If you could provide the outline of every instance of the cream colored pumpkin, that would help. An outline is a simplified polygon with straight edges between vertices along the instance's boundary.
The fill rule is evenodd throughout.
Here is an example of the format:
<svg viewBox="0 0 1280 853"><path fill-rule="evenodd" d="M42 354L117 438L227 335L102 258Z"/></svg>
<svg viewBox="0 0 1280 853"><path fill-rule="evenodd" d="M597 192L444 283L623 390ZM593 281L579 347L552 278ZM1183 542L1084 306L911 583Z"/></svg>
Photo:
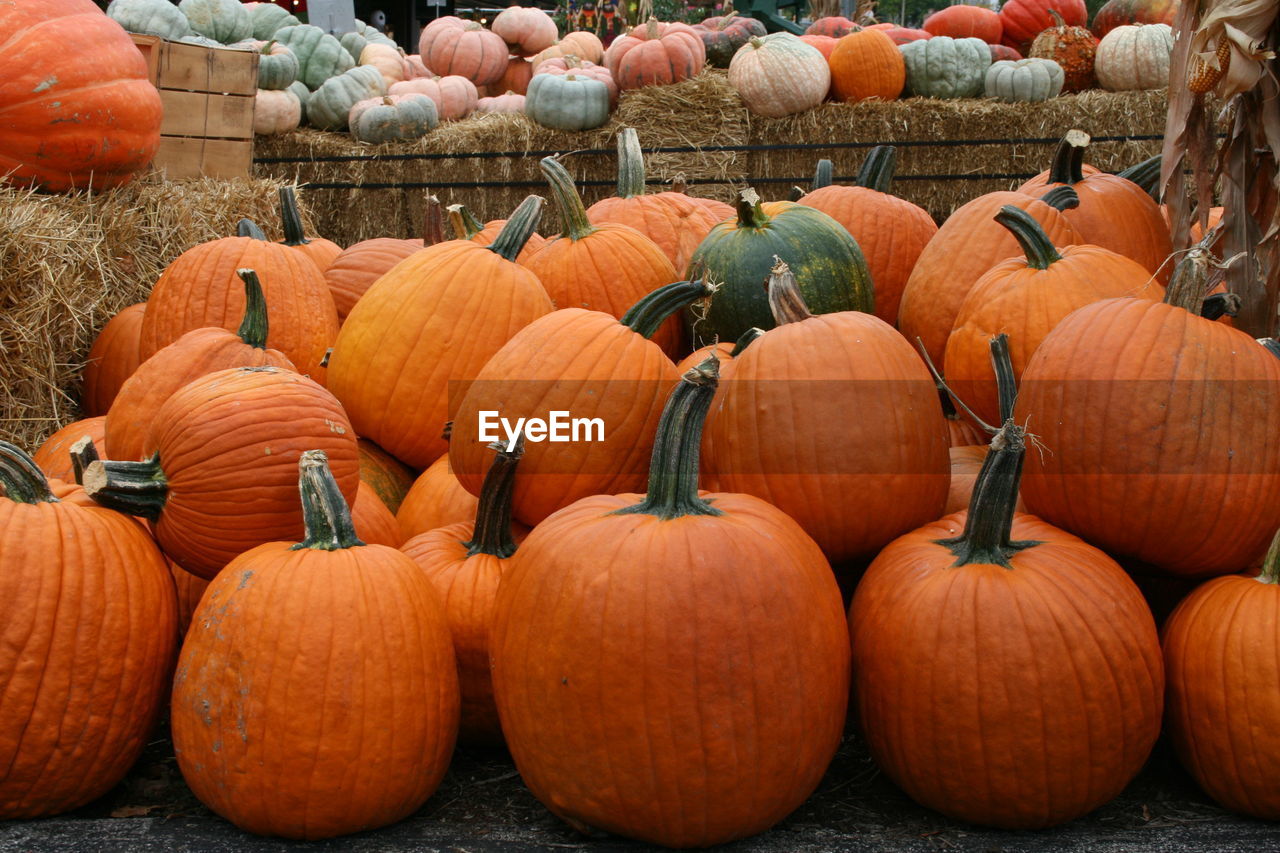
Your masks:
<svg viewBox="0 0 1280 853"><path fill-rule="evenodd" d="M551 46L557 41L558 31L555 22L548 13L537 7L508 6L498 13L490 25L493 32L502 37L512 51L522 56L531 56Z"/></svg>
<svg viewBox="0 0 1280 853"><path fill-rule="evenodd" d="M830 87L830 70L826 59L818 49L789 33L780 32L760 37L753 37L734 54L728 69L729 83L739 94L750 112L767 117L780 117L811 109L822 103Z"/></svg>
<svg viewBox="0 0 1280 853"><path fill-rule="evenodd" d="M1172 28L1167 24L1122 25L1110 31L1098 44L1095 57L1095 74L1101 86L1110 91L1142 90L1162 88L1168 85L1170 60L1173 44Z"/></svg>
<svg viewBox="0 0 1280 853"><path fill-rule="evenodd" d="M525 110L525 96L508 91L504 95L480 98L475 113L494 113L523 114Z"/></svg>
<svg viewBox="0 0 1280 853"><path fill-rule="evenodd" d="M302 104L297 94L291 89L268 90L259 89L255 97L253 130L256 135L274 135L288 132L297 128L302 120Z"/></svg>
<svg viewBox="0 0 1280 853"><path fill-rule="evenodd" d="M358 65L371 65L379 71L388 87L395 83L406 79L404 57L397 48L378 42L370 42L361 50Z"/></svg>

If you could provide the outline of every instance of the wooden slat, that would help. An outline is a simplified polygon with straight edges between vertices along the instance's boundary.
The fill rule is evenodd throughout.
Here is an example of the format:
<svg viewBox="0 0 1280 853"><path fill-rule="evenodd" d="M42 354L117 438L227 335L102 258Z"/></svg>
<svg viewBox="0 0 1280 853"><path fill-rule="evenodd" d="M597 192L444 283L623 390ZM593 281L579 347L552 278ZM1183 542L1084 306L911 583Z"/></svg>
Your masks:
<svg viewBox="0 0 1280 853"><path fill-rule="evenodd" d="M135 45L143 56L147 64L149 81L155 86L157 80L158 68L163 41L160 37L152 35L136 34L130 34Z"/></svg>
<svg viewBox="0 0 1280 853"><path fill-rule="evenodd" d="M192 136L235 139L252 139L254 97L239 95L214 95L205 93L176 91L164 89L160 91L164 112L161 130L163 136Z"/></svg>
<svg viewBox="0 0 1280 853"><path fill-rule="evenodd" d="M158 70L158 87L163 89L248 95L256 94L258 53L250 51L211 48L176 42L165 42Z"/></svg>
<svg viewBox="0 0 1280 853"><path fill-rule="evenodd" d="M197 178L204 176L226 179L248 176L252 162L253 140L225 140L162 136L160 146L153 165L170 180Z"/></svg>

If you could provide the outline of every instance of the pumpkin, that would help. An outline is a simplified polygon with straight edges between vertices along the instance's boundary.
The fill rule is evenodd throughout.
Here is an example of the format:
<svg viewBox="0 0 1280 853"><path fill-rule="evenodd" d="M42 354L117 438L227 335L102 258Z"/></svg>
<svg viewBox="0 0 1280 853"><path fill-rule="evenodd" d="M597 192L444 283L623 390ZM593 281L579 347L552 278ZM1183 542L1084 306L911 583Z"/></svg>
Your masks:
<svg viewBox="0 0 1280 853"><path fill-rule="evenodd" d="M729 83L738 93L749 111L767 117L781 117L817 107L825 98L830 86L830 71L827 61L818 50L791 34L782 32L760 37L752 37L734 56L729 68Z"/></svg>
<svg viewBox="0 0 1280 853"><path fill-rule="evenodd" d="M831 55L839 40L828 36L814 35L801 35L800 40L818 49L821 54L827 59L829 64Z"/></svg>
<svg viewBox="0 0 1280 853"><path fill-rule="evenodd" d="M90 416L104 415L124 382L142 361L139 352L139 339L141 324L146 307L146 302L128 306L116 314L99 332L90 349L84 371L80 405L81 411Z"/></svg>
<svg viewBox="0 0 1280 853"><path fill-rule="evenodd" d="M961 98L978 96L982 93L986 73L991 64L991 53L986 43L976 38L953 39L946 36L936 36L928 40L912 42L900 47L905 65L907 86L912 94L935 98Z"/></svg>
<svg viewBox="0 0 1280 853"><path fill-rule="evenodd" d="M424 94L405 94L401 95L388 95L359 102L352 107L349 118L352 134L357 141L373 144L419 139L438 125L435 102Z"/></svg>
<svg viewBox="0 0 1280 853"><path fill-rule="evenodd" d="M587 208L587 215L592 224L615 223L630 226L651 239L667 256L676 272L685 270L694 251L719 220L704 206L682 193L666 192L647 194L645 190L645 167L638 137L634 128L622 128L617 135L618 177L615 196L603 199Z"/></svg>
<svg viewBox="0 0 1280 853"><path fill-rule="evenodd" d="M1003 29L1002 42L1018 50L1025 55L1036 36L1056 24L1049 10L1057 11L1066 24L1073 26L1085 26L1088 22L1088 13L1084 0L1005 0L1000 9L999 15Z"/></svg>
<svg viewBox="0 0 1280 853"><path fill-rule="evenodd" d="M818 18L808 25L805 31L806 34L827 36L837 38L841 38L849 34L861 31L861 27L850 19L840 16L828 16Z"/></svg>
<svg viewBox="0 0 1280 853"><path fill-rule="evenodd" d="M989 339L1006 332L1014 377L1019 379L1037 347L1059 322L1078 308L1105 299L1130 295L1158 301L1165 293L1140 263L1105 249L1087 244L1056 248L1037 221L1022 208L1003 206L994 219L1014 235L1024 255L997 263L976 282L965 297L947 341L944 361L949 388L980 418L989 423L1001 422L994 377L989 359Z"/></svg>
<svg viewBox="0 0 1280 853"><path fill-rule="evenodd" d="M1264 550L1280 519L1280 449L1273 440L1280 423L1274 388L1280 387L1280 360L1240 331L1198 315L1205 295L1209 261L1204 251L1195 248L1180 262L1163 303L1134 298L1105 300L1078 309L1047 335L1025 369L1018 401L1019 417L1032 416L1038 438L1052 454L1031 454L1022 492L1030 511L1120 556L1140 560L1174 576L1197 577L1241 571ZM1229 522L1232 536L1220 535Z"/></svg>
<svg viewBox="0 0 1280 853"><path fill-rule="evenodd" d="M503 95L499 96L480 98L477 103L476 113L524 114L525 110L525 96L508 90Z"/></svg>
<svg viewBox="0 0 1280 853"><path fill-rule="evenodd" d="M230 368L269 365L288 370L294 370L292 362L279 351L267 348L268 322L267 306L258 277L253 270L243 269L237 271L244 282L245 306L243 319L236 333L216 326L189 331L144 361L123 385L107 415L105 434L105 455L112 459L131 460L144 459L156 450L148 442L157 411L165 401L185 385L210 373Z"/></svg>
<svg viewBox="0 0 1280 853"><path fill-rule="evenodd" d="M999 15L992 9L974 5L958 4L945 7L927 16L922 25L922 29L935 36L945 36L953 38L962 38L975 37L989 44L999 43L1003 34L1003 26Z"/></svg>
<svg viewBox="0 0 1280 853"><path fill-rule="evenodd" d="M1108 0L1095 14L1091 27L1093 34L1100 40L1113 29L1122 25L1163 23L1172 26L1180 4L1178 0Z"/></svg>
<svg viewBox="0 0 1280 853"><path fill-rule="evenodd" d="M620 319L632 305L656 289L677 280L678 276L669 258L651 239L627 225L614 223L592 224L568 172L556 159L548 157L541 160L541 169L550 186L563 227L560 236L547 241L543 247L521 263L537 277L556 306L562 308L572 307L603 312ZM682 332L678 318L672 317L650 338L670 356L676 355L682 347Z"/></svg>
<svg viewBox="0 0 1280 853"><path fill-rule="evenodd" d="M577 77L599 81L605 85L609 93L610 108L616 107L620 93L617 84L608 68L582 60L572 55L561 58L548 59L539 63L534 70L535 75L548 74L563 76L571 74Z"/></svg>
<svg viewBox="0 0 1280 853"><path fill-rule="evenodd" d="M207 589L184 642L174 683L172 728L175 753L186 783L204 804L246 831L302 839L321 839L391 824L418 809L443 779L458 734L459 692L450 639L440 598L413 561L393 548L359 541L349 510L321 451L309 451L302 455L299 488L306 535L298 545L274 541L239 556ZM301 729L297 723L295 701L317 711ZM377 768L378 772L358 773L356 767Z"/></svg>
<svg viewBox="0 0 1280 853"><path fill-rule="evenodd" d="M387 91L392 95L400 95L416 93L427 95L435 102L438 120L444 121L464 118L476 109L479 97L475 84L464 77L454 75L445 77L420 78L393 84Z"/></svg>
<svg viewBox="0 0 1280 853"><path fill-rule="evenodd" d="M318 129L338 131L347 129L351 109L357 102L386 94L386 87L384 79L378 70L371 66L359 66L330 78L311 94L307 103L307 115L309 123Z"/></svg>
<svg viewBox="0 0 1280 853"><path fill-rule="evenodd" d="M569 307L540 318L517 333L484 366L463 397L454 417L449 453L453 471L466 489L477 495L488 463L488 445L496 438L507 442L499 423L480 413L497 411L512 424L518 418L551 420L553 412L569 412L578 420L583 432L568 432L569 442L533 442L527 447L515 488L513 511L518 520L532 526L584 496L632 491L643 481L644 462L649 453L665 394L678 377L671 359L650 339L670 316L711 292L704 281L671 283L644 297L619 320L610 314Z"/></svg>
<svg viewBox="0 0 1280 853"><path fill-rule="evenodd" d="M139 335L139 355L145 360L192 329L218 326L229 330L238 328L245 313L245 286L237 271L241 269L255 269L266 297L270 330L266 346L279 350L303 373L324 377L321 362L338 333L337 313L322 274L313 262L293 248L250 237L229 237L200 244L179 255L161 275L151 293Z"/></svg>
<svg viewBox="0 0 1280 853"><path fill-rule="evenodd" d="M604 62L623 91L644 86L676 83L699 74L706 61L705 47L693 27L679 23L661 23L651 17L648 22L634 27L625 35L614 40L604 54Z"/></svg>
<svg viewBox="0 0 1280 853"><path fill-rule="evenodd" d="M332 241L318 237L306 237L294 190L292 186L282 186L279 191L281 218L284 237L280 244L287 246L311 259L317 268L322 271L341 253L342 248Z"/></svg>
<svg viewBox="0 0 1280 853"><path fill-rule="evenodd" d="M891 39L895 45L901 45L914 41L927 39L932 37L933 33L923 29L900 27L896 26L892 28L884 30L885 34Z"/></svg>
<svg viewBox="0 0 1280 853"><path fill-rule="evenodd" d="M985 456L986 444L981 444L987 437L984 432L975 425L970 417L959 412L948 391L943 387L939 387L939 396L948 430L948 442L951 449L974 445L981 445Z"/></svg>
<svg viewBox="0 0 1280 853"><path fill-rule="evenodd" d="M489 246L493 244L507 224L508 220L493 220L482 223L463 205L449 205L448 210L450 223L455 233L455 239L468 240L483 246ZM547 239L535 232L530 235L523 248L517 253L516 261L522 264L531 257L545 245Z"/></svg>
<svg viewBox="0 0 1280 853"><path fill-rule="evenodd" d="M155 536L167 555L186 570L210 579L237 555L263 543L298 537L303 518L297 501L296 463L303 450L322 449L328 453L345 494L354 499L359 478L355 435L339 402L321 386L292 371L272 366L230 368L210 373L177 389L157 410L145 446L155 454L147 461L94 460L84 471L85 492L104 506L151 520Z"/></svg>
<svg viewBox="0 0 1280 853"><path fill-rule="evenodd" d="M106 14L130 33L155 35L165 39L176 40L191 34L191 27L186 15L168 0L112 0L106 8Z"/></svg>
<svg viewBox="0 0 1280 853"><path fill-rule="evenodd" d="M398 48L375 42L367 45L360 53L357 61L357 65L370 65L378 69L384 79L384 83L388 86L405 79L404 64L402 55Z"/></svg>
<svg viewBox="0 0 1280 853"><path fill-rule="evenodd" d="M54 479L69 483L75 482L75 466L72 461L70 451L75 443L88 436L98 452L105 451L105 440L106 417L101 415L75 421L54 432L40 445L32 455L32 459L48 479Z"/></svg>
<svg viewBox="0 0 1280 853"><path fill-rule="evenodd" d="M16 445L0 442L0 577L6 615L0 628L0 679L5 685L0 716L5 721L0 749L5 771L0 777L0 820L31 819L69 811L102 796L120 781L141 753L163 706L177 638L175 597L163 557L149 536L134 520L70 497L58 500L38 467Z"/></svg>
<svg viewBox="0 0 1280 853"><path fill-rule="evenodd" d="M551 73L534 75L526 93L525 115L538 124L555 129L575 131L596 128L608 122L611 103L609 88L603 82L570 72L561 76Z"/></svg>
<svg viewBox="0 0 1280 853"><path fill-rule="evenodd" d="M500 79L506 69L509 53L502 37L473 22L444 23L450 18L440 18L423 30L419 51L426 66L440 76L461 75L478 86L488 85Z"/></svg>
<svg viewBox="0 0 1280 853"><path fill-rule="evenodd" d="M732 366L732 361L748 346L764 334L764 330L753 328L744 333L736 342L717 342L697 349L677 363L677 371L683 374L696 367L709 357L714 357L719 363L719 380L722 384Z"/></svg>
<svg viewBox="0 0 1280 853"><path fill-rule="evenodd" d="M355 61L334 36L317 27L308 24L282 27L272 36L276 41L289 47L300 63L298 78L312 91L319 89L329 78L341 75L355 67Z"/></svg>
<svg viewBox="0 0 1280 853"><path fill-rule="evenodd" d="M1163 680L1156 624L1137 587L1117 563L1100 550L1036 518L1014 512L1025 447L1025 430L1009 421L993 441L967 509L910 532L886 547L869 566L854 594L849 613L854 691L867 746L879 767L914 800L955 819L1007 829L1035 829L1069 821L1113 799L1142 768L1160 732ZM951 697L946 714L938 714L938 697ZM978 685L1003 685L1010 689L985 689Z"/></svg>
<svg viewBox="0 0 1280 853"><path fill-rule="evenodd" d="M185 637L190 627L192 618L210 581L187 572L166 559L167 564L177 595L177 625L179 641Z"/></svg>
<svg viewBox="0 0 1280 853"><path fill-rule="evenodd" d="M870 274L857 243L837 221L813 208L789 202L761 204L754 190L747 189L740 195L736 219L717 224L696 250L689 264L689 276L701 275L721 284L704 311L700 308L688 314L697 344L718 340L735 339L751 327L770 329L774 325L766 293L760 286L779 257L795 274L806 302L818 313L873 310L873 296Z"/></svg>
<svg viewBox="0 0 1280 853"><path fill-rule="evenodd" d="M329 364L328 384L342 402L358 432L410 466L424 468L447 450L441 431L450 414L450 397L456 402L483 365L520 329L553 309L551 302L536 275L512 261L536 226L544 202L531 196L515 213L497 240L489 247L461 240L446 241L411 255L372 285L350 312L334 344Z"/></svg>
<svg viewBox="0 0 1280 853"><path fill-rule="evenodd" d="M1024 209L1035 218L1054 245L1072 245L1085 242L1059 209L1046 201L1018 192L997 192L984 195L961 206L945 221L920 254L903 290L897 326L909 342L920 338L930 359L945 372L944 357L946 343L965 297L979 278L998 262L1018 255L1020 247L1011 233L995 221L994 216L1006 204ZM1074 198L1054 197L1051 201L1065 205L1078 203Z"/></svg>
<svg viewBox="0 0 1280 853"><path fill-rule="evenodd" d="M306 116L306 105L310 95L310 91L304 83L300 81L296 81L285 90L295 95L299 103L299 111L301 120L305 122ZM255 101L255 109L257 105Z"/></svg>
<svg viewBox="0 0 1280 853"><path fill-rule="evenodd" d="M1209 581L1191 592L1178 606L1164 626L1163 643L1167 682L1166 729L1182 763L1213 800L1234 811L1271 821L1280 816L1280 802L1271 784L1280 768L1280 755L1270 734L1271 712L1280 710L1275 686L1280 679L1275 658L1259 651L1274 648L1277 638L1276 609L1280 578L1280 548L1274 539L1257 578L1234 574Z"/></svg>
<svg viewBox="0 0 1280 853"><path fill-rule="evenodd" d="M932 378L911 345L890 326L869 313L846 311L814 315L806 309L797 279L781 260L768 275L768 305L777 324L735 358L705 440L704 452L722 490L754 495L776 506L796 520L834 562L868 557L899 535L939 515L947 495L948 438ZM859 412L855 421L840 413Z"/></svg>
<svg viewBox="0 0 1280 853"><path fill-rule="evenodd" d="M1050 13L1056 22L1055 26L1047 28L1037 36L1030 47L1029 57L1052 59L1061 66L1065 74L1064 89L1069 92L1077 92L1096 87L1094 68L1098 40L1085 26L1068 26L1056 10L1051 9Z"/></svg>
<svg viewBox="0 0 1280 853"><path fill-rule="evenodd" d="M844 36L838 41L830 56L832 90L835 97L846 102L853 102L868 99L891 100L898 98L904 88L906 75L903 53L883 31L865 30Z"/></svg>
<svg viewBox="0 0 1280 853"><path fill-rule="evenodd" d="M415 55L406 55L404 58L405 71L404 80L410 80L434 76L430 72L422 61L420 56Z"/></svg>
<svg viewBox="0 0 1280 853"><path fill-rule="evenodd" d="M1005 60L992 63L984 78L985 96L1007 102L1039 102L1058 96L1064 88L1064 73L1062 67L1053 59L1029 58L1013 62Z"/></svg>
<svg viewBox="0 0 1280 853"><path fill-rule="evenodd" d="M280 30L288 26L295 26L299 24L298 19L282 7L272 2L252 2L243 4L248 11L253 29L252 38L259 40L270 40Z"/></svg>
<svg viewBox="0 0 1280 853"><path fill-rule="evenodd" d="M461 484L451 468L448 455L443 455L433 463L415 479L396 513L397 522L406 541L426 532L474 520L478 506L478 499Z"/></svg>
<svg viewBox="0 0 1280 853"><path fill-rule="evenodd" d="M768 33L763 23L753 18L730 14L723 16L709 17L693 27L703 42L708 64L720 68L728 68L736 52L753 37L763 37Z"/></svg>
<svg viewBox="0 0 1280 853"><path fill-rule="evenodd" d="M548 809L579 827L590 826L669 847L709 846L765 830L796 808L816 787L841 740L848 695L849 654L839 590L819 549L787 515L755 498L734 494L698 494L698 434L715 390L713 361L681 382L667 405L654 449L648 493L587 496L537 527L524 542L499 587L490 645L495 698L507 743L523 780ZM526 664L533 647L540 648L534 668ZM554 606L544 603L547 589L556 589ZM604 725L581 725L584 719L610 721ZM668 806L678 790L680 807Z"/></svg>
<svg viewBox="0 0 1280 853"><path fill-rule="evenodd" d="M394 515L399 509L410 489L416 477L416 472L396 459L369 440L361 438L358 442L360 465L360 481L371 488L388 511ZM400 536L401 541L406 537Z"/></svg>
<svg viewBox="0 0 1280 853"><path fill-rule="evenodd" d="M356 534L363 542L395 548L400 548L404 540L394 515L384 503L373 488L361 479L358 485L357 496L350 508L353 523Z"/></svg>
<svg viewBox="0 0 1280 853"><path fill-rule="evenodd" d="M523 96L527 92L527 88L534 72L533 64L529 59L518 56L513 56L509 58L507 67L502 77L488 88L493 92L509 92Z"/></svg>
<svg viewBox="0 0 1280 853"><path fill-rule="evenodd" d="M419 241L390 238L375 238L352 245L342 252L323 272L337 309L339 320L344 321L356 302L371 285L399 262L423 247Z"/></svg>
<svg viewBox="0 0 1280 853"><path fill-rule="evenodd" d="M186 16L194 33L224 44L230 44L252 37L253 33L253 25L248 12L239 0L181 0L178 5L179 10Z"/></svg>
<svg viewBox="0 0 1280 853"><path fill-rule="evenodd" d="M1083 159L1091 139L1084 133L1075 129L1066 135L1057 149L1051 168L1022 185L1018 191L1038 195L1043 194L1047 186L1068 185L1078 194L1079 205L1063 213L1085 242L1095 244L1138 261L1163 284L1169 281L1171 267L1168 261L1172 251L1171 234L1158 205L1139 184L1120 176L1085 170ZM1158 177L1159 166L1157 161L1154 171Z"/></svg>
<svg viewBox="0 0 1280 853"><path fill-rule="evenodd" d="M258 67L258 88L266 90L279 90L286 89L297 79L300 67L297 58L288 47L275 41L261 42L250 40L241 44L259 54Z"/></svg>
<svg viewBox="0 0 1280 853"><path fill-rule="evenodd" d="M537 7L522 7L517 5L504 8L493 19L489 28L504 40L511 51L521 56L532 56L553 45L558 40L558 31L555 22L547 12Z"/></svg>
<svg viewBox="0 0 1280 853"><path fill-rule="evenodd" d="M54 193L74 188L106 189L123 184L149 165L158 148L162 109L158 93L147 78L147 65L129 36L89 0L50 0L36 4L5 4L0 9L0 29L7 41L0 60L0 124L0 181L37 186Z"/></svg>
<svg viewBox="0 0 1280 853"><path fill-rule="evenodd" d="M298 128L303 118L303 105L297 92L292 87L278 90L258 89L255 95L253 129L254 135L275 135L289 132ZM298 83L305 90L305 85Z"/></svg>
<svg viewBox="0 0 1280 853"><path fill-rule="evenodd" d="M1169 66L1173 45L1172 28L1165 24L1135 25L1117 26L1099 41L1095 61L1095 71L1100 86L1110 91L1123 91L1161 88L1167 86L1169 77Z"/></svg>
<svg viewBox="0 0 1280 853"><path fill-rule="evenodd" d="M532 57L531 62L535 67L545 60L573 55L584 61L599 65L603 61L604 47L599 37L589 31L575 31L566 34L562 39Z"/></svg>
<svg viewBox="0 0 1280 853"><path fill-rule="evenodd" d="M445 611L456 654L461 697L460 741L494 746L502 744L502 734L494 703L489 658L489 639L495 602L501 578L518 547L512 531L511 501L516 471L523 449L522 439L510 448L495 443L497 454L485 477L474 518L419 534L403 544L401 551L414 560L432 583L445 605Z"/></svg>
<svg viewBox="0 0 1280 853"><path fill-rule="evenodd" d="M362 64L361 57L367 47L371 45L379 45L400 52L395 42L384 34L359 19L354 19L355 29L349 32L343 33L339 38L339 42L358 64Z"/></svg>
<svg viewBox="0 0 1280 853"><path fill-rule="evenodd" d="M855 240L865 258L874 293L874 314L890 324L896 323L903 289L919 255L938 229L931 216L923 208L889 193L894 170L895 150L892 146L877 146L867 155L853 187L831 186L829 168L823 170L821 161L812 190L798 199L799 204L814 208L830 216L848 231Z"/></svg>
<svg viewBox="0 0 1280 853"><path fill-rule="evenodd" d="M987 445L952 445L949 449L951 465L951 477L946 505L943 511L944 515L949 515L966 510L976 482L989 449ZM1025 512L1025 508L1019 500L1016 512Z"/></svg>
<svg viewBox="0 0 1280 853"><path fill-rule="evenodd" d="M1000 44L991 44L989 46L993 63L999 61L1006 60L1017 61L1025 58L1016 49Z"/></svg>

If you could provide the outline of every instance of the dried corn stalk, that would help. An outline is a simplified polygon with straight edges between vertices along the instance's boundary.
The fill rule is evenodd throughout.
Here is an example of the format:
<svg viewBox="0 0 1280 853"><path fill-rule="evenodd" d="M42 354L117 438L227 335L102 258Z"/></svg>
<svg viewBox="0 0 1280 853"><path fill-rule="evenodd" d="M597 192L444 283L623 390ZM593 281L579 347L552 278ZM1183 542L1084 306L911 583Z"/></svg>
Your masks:
<svg viewBox="0 0 1280 853"><path fill-rule="evenodd" d="M1277 16L1278 5L1275 0L1207 0L1201 3L1199 25L1191 39L1190 49L1195 59L1189 66L1188 84L1193 83L1203 92L1212 88L1220 98L1227 99L1251 90L1264 75L1267 61L1275 58L1275 52L1264 45ZM1213 86L1205 85L1212 78Z"/></svg>

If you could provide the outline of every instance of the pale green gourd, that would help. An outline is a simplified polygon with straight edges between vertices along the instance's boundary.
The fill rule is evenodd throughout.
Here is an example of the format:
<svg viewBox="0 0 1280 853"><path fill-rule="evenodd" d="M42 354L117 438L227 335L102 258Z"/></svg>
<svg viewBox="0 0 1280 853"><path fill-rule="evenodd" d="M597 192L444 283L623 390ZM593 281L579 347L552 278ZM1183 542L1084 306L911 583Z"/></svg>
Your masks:
<svg viewBox="0 0 1280 853"><path fill-rule="evenodd" d="M905 62L907 85L912 94L932 98L960 98L980 96L984 89L985 75L992 62L989 46L979 38L954 39L945 35L912 42L900 47Z"/></svg>
<svg viewBox="0 0 1280 853"><path fill-rule="evenodd" d="M346 129L351 108L360 101L386 94L384 79L380 72L372 66L359 66L327 80L311 94L306 103L307 118L311 125L320 129L340 131Z"/></svg>
<svg viewBox="0 0 1280 853"><path fill-rule="evenodd" d="M198 34L223 44L230 44L252 37L253 26L247 9L237 0L181 0L178 8L187 18L193 31Z"/></svg>
<svg viewBox="0 0 1280 853"><path fill-rule="evenodd" d="M349 121L352 134L358 141L375 144L420 138L438 125L438 117L434 101L424 94L409 94L383 97L357 103L350 112Z"/></svg>
<svg viewBox="0 0 1280 853"><path fill-rule="evenodd" d="M526 94L525 111L529 118L541 125L556 129L573 131L599 128L608 121L610 105L609 90L603 82L571 74L564 75L538 74L532 78Z"/></svg>
<svg viewBox="0 0 1280 853"><path fill-rule="evenodd" d="M112 0L105 13L122 26L127 32L152 35L171 40L177 40L191 34L191 29L186 16L168 0Z"/></svg>
<svg viewBox="0 0 1280 853"><path fill-rule="evenodd" d="M1055 97L1061 93L1065 78L1064 71L1055 60L1041 58L1028 58L1016 61L1004 60L994 62L985 75L985 96L1008 102L1036 102Z"/></svg>
<svg viewBox="0 0 1280 853"><path fill-rule="evenodd" d="M317 90L326 80L342 74L356 66L355 62L338 40L318 27L307 25L299 25L282 28L275 35L276 40L290 48L298 59L300 67L298 77L311 91Z"/></svg>
<svg viewBox="0 0 1280 853"><path fill-rule="evenodd" d="M277 32L285 27L300 25L298 19L282 7L270 2L259 2L248 8L253 31L253 38L262 41L270 40Z"/></svg>

